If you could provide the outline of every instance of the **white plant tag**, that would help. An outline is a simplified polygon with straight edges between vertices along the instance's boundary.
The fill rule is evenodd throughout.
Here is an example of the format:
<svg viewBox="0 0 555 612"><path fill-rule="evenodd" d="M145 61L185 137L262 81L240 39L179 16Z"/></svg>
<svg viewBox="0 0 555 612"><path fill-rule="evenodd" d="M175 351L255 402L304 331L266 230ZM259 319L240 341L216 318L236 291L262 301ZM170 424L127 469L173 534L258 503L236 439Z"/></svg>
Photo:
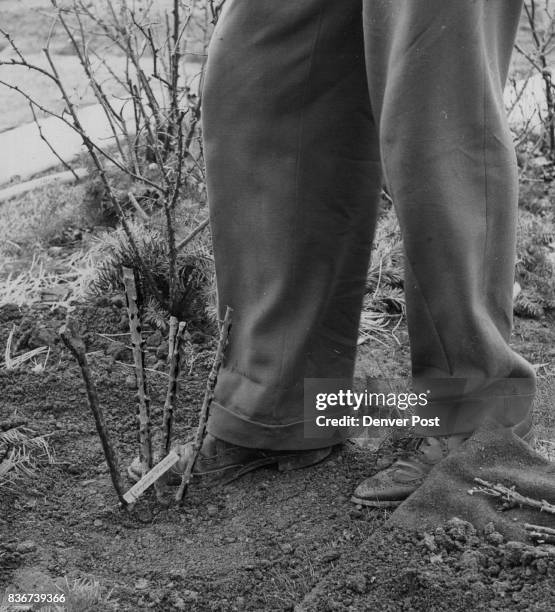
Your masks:
<svg viewBox="0 0 555 612"><path fill-rule="evenodd" d="M151 486L155 482L172 467L176 464L180 457L178 453L172 450L166 457L157 464L148 472L134 485L123 496L126 502L130 504L135 502L145 490Z"/></svg>

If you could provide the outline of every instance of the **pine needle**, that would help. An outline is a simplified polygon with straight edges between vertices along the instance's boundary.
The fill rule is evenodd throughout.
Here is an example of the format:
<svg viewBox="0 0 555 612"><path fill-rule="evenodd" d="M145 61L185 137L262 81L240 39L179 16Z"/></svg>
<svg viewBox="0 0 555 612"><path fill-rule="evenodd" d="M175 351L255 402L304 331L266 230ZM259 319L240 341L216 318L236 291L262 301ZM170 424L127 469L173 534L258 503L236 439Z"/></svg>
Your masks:
<svg viewBox="0 0 555 612"><path fill-rule="evenodd" d="M28 361L35 360L35 358L45 353L46 353L45 361L42 365L43 369L46 365L50 351L49 347L45 346L39 347L15 357L11 355L13 341L13 337L15 332L15 326L13 326L8 337L6 344L4 356L4 360L1 365L3 367L8 370L15 370L19 368ZM35 363L35 368L40 364Z"/></svg>
<svg viewBox="0 0 555 612"><path fill-rule="evenodd" d="M0 488L7 485L13 484L23 479L36 477L36 472L42 465L55 463L53 454L45 436L37 436L33 430L25 427L13 428L0 433Z"/></svg>

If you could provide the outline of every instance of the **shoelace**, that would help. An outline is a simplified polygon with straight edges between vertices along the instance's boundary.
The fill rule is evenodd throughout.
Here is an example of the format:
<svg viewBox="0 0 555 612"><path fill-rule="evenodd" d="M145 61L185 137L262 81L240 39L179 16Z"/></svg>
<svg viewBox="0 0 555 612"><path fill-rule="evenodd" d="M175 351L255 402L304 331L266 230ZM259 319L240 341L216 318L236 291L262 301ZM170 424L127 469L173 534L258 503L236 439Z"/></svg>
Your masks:
<svg viewBox="0 0 555 612"><path fill-rule="evenodd" d="M422 437L420 438L414 438L407 446L406 452L400 457L396 463L400 466L410 466L409 458L415 459L423 464L430 465L445 457L449 452L448 446L445 440L439 437L437 438ZM434 444L431 444L430 439L433 439L439 442L441 453L441 457L436 460L430 460L426 452L426 448L433 448Z"/></svg>

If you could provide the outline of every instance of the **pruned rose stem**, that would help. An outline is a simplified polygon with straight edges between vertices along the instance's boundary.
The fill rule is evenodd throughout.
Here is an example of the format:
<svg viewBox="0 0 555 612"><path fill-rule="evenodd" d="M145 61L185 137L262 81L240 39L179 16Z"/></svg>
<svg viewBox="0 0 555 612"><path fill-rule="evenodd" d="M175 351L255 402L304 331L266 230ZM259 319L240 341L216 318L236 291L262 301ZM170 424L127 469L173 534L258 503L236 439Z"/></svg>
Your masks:
<svg viewBox="0 0 555 612"><path fill-rule="evenodd" d="M101 442L113 485L119 500L124 507L128 505L123 496L123 489L116 455L106 426L103 412L99 401L97 392L91 374L86 355L86 351L84 342L79 334L77 324L74 320L68 319L65 324L60 328L59 333L65 345L73 355L79 364L82 376L85 384L89 405L94 417L97 431L100 438Z"/></svg>
<svg viewBox="0 0 555 612"><path fill-rule="evenodd" d="M173 415L178 389L178 380L180 369L180 355L181 343L185 326L184 322L178 322L177 318L172 316L170 319L169 343L169 376L165 402L163 412L163 419L162 424L163 434L160 451L160 460L169 453L171 446Z"/></svg>
<svg viewBox="0 0 555 612"><path fill-rule="evenodd" d="M138 402L137 415L139 446L139 455L143 476L152 468L152 447L150 425L150 399L148 394L147 381L144 362L144 341L141 331L141 324L138 305L138 294L133 270L122 266L123 277L129 320L129 324L137 387L137 398Z"/></svg>
<svg viewBox="0 0 555 612"><path fill-rule="evenodd" d="M222 364L225 350L228 340L231 326L232 314L232 309L228 306L226 310L224 319L220 329L219 339L216 352L210 373L208 377L204 398L199 417L199 421L193 443L192 454L187 464L179 487L175 497L177 502L182 502L187 488L192 476L193 470L199 454L203 438L208 415L209 408L214 397L214 390L216 385L218 374Z"/></svg>

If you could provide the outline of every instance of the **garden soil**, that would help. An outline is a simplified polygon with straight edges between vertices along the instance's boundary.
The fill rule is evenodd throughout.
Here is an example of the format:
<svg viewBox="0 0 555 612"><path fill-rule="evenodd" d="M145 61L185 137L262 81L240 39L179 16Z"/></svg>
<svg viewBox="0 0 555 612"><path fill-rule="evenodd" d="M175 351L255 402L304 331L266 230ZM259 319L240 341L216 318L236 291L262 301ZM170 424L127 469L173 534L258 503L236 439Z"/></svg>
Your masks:
<svg viewBox="0 0 555 612"><path fill-rule="evenodd" d="M547 548L519 541L520 534L509 529L513 511L502 512L493 500L463 494L471 472L462 469L458 502L452 505L444 479L456 472L448 462L429 484L420 507L408 502L394 514L382 509L358 508L349 501L357 482L378 470L377 452L350 444L336 451L327 461L311 469L283 474L264 468L217 490L204 488L193 482L182 507L162 508L148 491L129 513L118 508L77 366L57 339L57 330L64 321L66 311L41 304L28 308L5 306L0 309L1 352L12 327L16 351L51 343L52 351L44 371L29 364L15 371L0 370L0 422L16 415L38 434L47 435L56 462L36 467L35 476L0 489L0 590L47 590L79 578L94 577L105 591L104 603L90 610L218 611L435 610L525 610L550 611L555 609L555 560ZM122 301L118 296L77 307L74 313L81 325L95 380L123 472L137 451L132 361L124 340L127 325ZM199 331L190 333L195 352L180 381L179 407L176 411L176 434L183 439L193 432L215 346L213 339ZM408 349L405 332L400 332L401 345L362 347L359 368L372 375L406 373ZM517 348L535 363L547 363L555 341L552 322L520 321L516 336ZM157 330L147 330L147 364L150 374L153 421L159 422L167 383L160 366L167 349ZM518 455L508 457L483 454L484 467L491 478L504 476L502 462L509 458L518 480ZM487 504L488 523L471 526L473 504ZM468 451L477 461L486 439L476 436ZM543 400L553 401L553 380L544 382ZM541 419L554 431L555 424L543 405ZM429 519L426 523L412 520L420 508ZM547 469L544 461L536 458L538 470ZM533 523L546 519L536 512Z"/></svg>

